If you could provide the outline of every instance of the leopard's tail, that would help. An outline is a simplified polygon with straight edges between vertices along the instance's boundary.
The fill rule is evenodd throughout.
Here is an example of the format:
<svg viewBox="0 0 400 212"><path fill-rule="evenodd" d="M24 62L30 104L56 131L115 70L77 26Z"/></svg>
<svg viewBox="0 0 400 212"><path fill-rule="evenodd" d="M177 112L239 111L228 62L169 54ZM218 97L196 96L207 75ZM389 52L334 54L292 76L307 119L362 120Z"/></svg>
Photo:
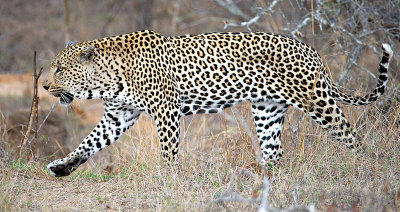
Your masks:
<svg viewBox="0 0 400 212"><path fill-rule="evenodd" d="M369 104L377 100L377 98L381 96L384 92L388 81L388 72L389 64L390 60L393 55L393 51L389 45L385 43L386 44L382 44L383 55L382 56L381 61L379 65L379 76L377 85L375 89L370 93L364 96L353 96L346 94L340 90L332 81L327 83L330 84L332 91L331 95L338 101L348 104L354 105L356 106Z"/></svg>

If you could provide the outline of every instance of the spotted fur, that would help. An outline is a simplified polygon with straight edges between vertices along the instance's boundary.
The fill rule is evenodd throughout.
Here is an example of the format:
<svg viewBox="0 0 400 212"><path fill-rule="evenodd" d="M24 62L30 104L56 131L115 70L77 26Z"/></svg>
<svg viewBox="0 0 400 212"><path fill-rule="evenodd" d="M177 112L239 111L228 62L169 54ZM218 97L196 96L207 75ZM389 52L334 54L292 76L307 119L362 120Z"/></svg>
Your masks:
<svg viewBox="0 0 400 212"><path fill-rule="evenodd" d="M383 55L379 67L379 77L376 89L366 96L356 97L345 94L338 89L329 76L317 51L303 43L284 36L266 33L212 33L166 37L151 31L141 31L123 35L84 42L71 43L52 60L50 72L44 86L51 94L60 97L61 104L68 105L74 98L85 99L103 99L105 112L100 122L75 150L64 158L54 161L47 166L53 176L67 176L92 155L113 143L138 120L139 114L144 113L152 117L156 122L161 148L162 157L168 161L176 161L179 147L180 117L192 114L221 112L226 108L241 102L250 101L264 162L278 162L283 152L280 139L285 114L289 106L293 106L307 113L337 140L350 148L360 148L360 139L345 118L337 103L338 101L354 105L364 105L373 102L384 92L388 77L387 72L392 52L389 45L383 44Z"/></svg>

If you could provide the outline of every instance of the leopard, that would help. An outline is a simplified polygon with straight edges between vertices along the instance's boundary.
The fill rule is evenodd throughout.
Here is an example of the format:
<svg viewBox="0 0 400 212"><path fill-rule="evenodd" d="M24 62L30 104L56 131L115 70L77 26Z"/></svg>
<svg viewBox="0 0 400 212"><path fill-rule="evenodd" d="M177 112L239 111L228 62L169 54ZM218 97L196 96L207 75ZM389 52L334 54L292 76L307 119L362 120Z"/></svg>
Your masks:
<svg viewBox="0 0 400 212"><path fill-rule="evenodd" d="M63 158L53 161L47 165L50 174L56 177L68 176L97 152L112 144L137 122L141 114L147 114L155 121L161 152L161 158L171 165L178 161L181 117L194 114L222 113L225 109L242 102L249 102L262 155L262 164L276 165L283 155L283 148L281 144L282 128L288 108L292 106L304 112L323 128L329 136L355 152L362 148L362 138L345 117L338 103L358 106L370 104L383 94L387 85L389 64L393 52L389 44L382 43L382 54L378 69L379 73L376 88L368 94L358 96L347 94L334 83L322 58L315 49L302 42L284 35L261 32L220 32L171 36L164 36L149 29L120 35L81 42L71 42L55 56L50 65L49 73L43 84L44 89L51 95L58 97L61 105L68 106L75 99L101 99L104 106L104 115L88 136L84 138L77 148Z"/></svg>

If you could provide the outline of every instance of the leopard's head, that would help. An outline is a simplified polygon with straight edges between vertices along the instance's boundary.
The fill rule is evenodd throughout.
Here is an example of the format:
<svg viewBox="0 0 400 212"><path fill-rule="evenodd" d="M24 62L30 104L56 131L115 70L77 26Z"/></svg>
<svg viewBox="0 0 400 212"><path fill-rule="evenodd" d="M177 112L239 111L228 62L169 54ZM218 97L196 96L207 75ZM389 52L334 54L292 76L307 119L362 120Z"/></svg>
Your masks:
<svg viewBox="0 0 400 212"><path fill-rule="evenodd" d="M106 77L101 77L99 68L96 64L96 57L99 57L99 54L95 47L89 42L72 42L65 47L52 61L50 67L50 71L46 79L43 84L43 86L50 94L60 98L60 103L65 106L70 104L74 98L84 99L93 98L93 92L99 93L98 89L101 82L107 81Z"/></svg>

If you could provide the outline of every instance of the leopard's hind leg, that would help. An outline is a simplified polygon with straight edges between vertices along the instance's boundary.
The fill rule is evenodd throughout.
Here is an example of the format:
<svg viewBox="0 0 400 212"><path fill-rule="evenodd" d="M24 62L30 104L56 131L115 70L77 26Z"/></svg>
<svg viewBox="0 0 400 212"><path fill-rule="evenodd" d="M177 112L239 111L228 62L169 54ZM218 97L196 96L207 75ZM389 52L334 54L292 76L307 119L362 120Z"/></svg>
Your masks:
<svg viewBox="0 0 400 212"><path fill-rule="evenodd" d="M361 140L356 131L350 124L337 104L334 98L330 96L328 90L324 88L326 86L321 86L318 82L315 91L311 97L311 100L307 101L300 108L322 127L323 129L327 130L332 137L336 140L343 144L347 147L351 149L356 149L357 151L361 149Z"/></svg>

